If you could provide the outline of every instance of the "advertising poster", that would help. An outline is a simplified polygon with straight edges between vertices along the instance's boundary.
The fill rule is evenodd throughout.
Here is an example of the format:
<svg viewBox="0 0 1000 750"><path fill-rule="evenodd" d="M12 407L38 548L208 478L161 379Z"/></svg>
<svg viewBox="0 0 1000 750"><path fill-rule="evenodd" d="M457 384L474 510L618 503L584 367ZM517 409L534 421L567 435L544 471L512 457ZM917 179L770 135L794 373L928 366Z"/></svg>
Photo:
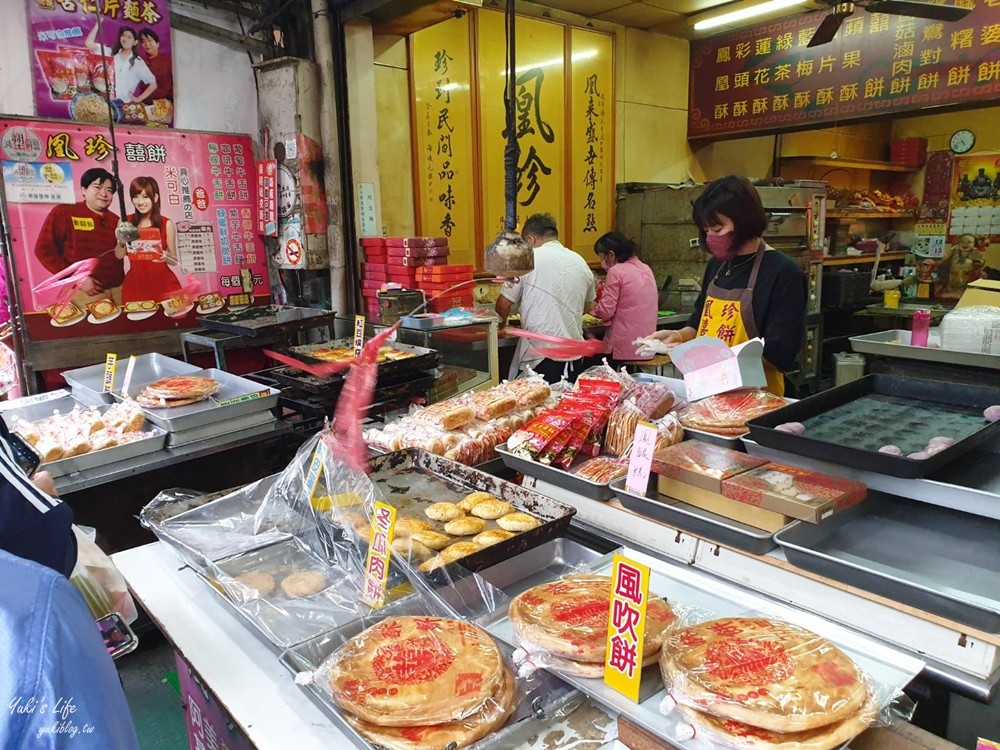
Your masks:
<svg viewBox="0 0 1000 750"><path fill-rule="evenodd" d="M36 342L109 334L133 333L196 327L196 315L235 310L269 301L265 251L256 227L257 207L256 172L250 136L122 128L116 130L126 218L139 228L140 238L125 248L114 237L121 213L118 195L113 189L110 137L100 126L17 119L0 120L0 151L13 263L29 339ZM85 279L68 304L58 304L61 288L38 288L72 263L89 258L99 259L92 276ZM196 289L194 304L182 304L186 289Z"/></svg>
<svg viewBox="0 0 1000 750"><path fill-rule="evenodd" d="M168 0L125 0L121 2L86 0L26 0L37 116L95 123L108 122L108 106L103 94L110 91L113 114L117 121L132 125L169 127L173 124L174 96ZM98 28L97 8L103 13Z"/></svg>

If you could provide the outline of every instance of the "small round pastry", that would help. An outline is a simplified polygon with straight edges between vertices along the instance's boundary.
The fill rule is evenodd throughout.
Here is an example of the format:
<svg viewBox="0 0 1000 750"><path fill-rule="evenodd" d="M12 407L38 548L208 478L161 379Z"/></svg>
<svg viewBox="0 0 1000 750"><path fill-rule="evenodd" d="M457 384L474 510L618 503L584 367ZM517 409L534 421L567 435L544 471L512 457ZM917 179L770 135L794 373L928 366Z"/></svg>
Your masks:
<svg viewBox="0 0 1000 750"><path fill-rule="evenodd" d="M410 536L417 531L427 531L433 528L431 524L420 519L405 516L397 519L394 528L394 538L405 538Z"/></svg>
<svg viewBox="0 0 1000 750"><path fill-rule="evenodd" d="M472 536L478 534L484 530L487 524L486 520L479 518L465 516L452 520L445 524L444 531L453 536Z"/></svg>
<svg viewBox="0 0 1000 750"><path fill-rule="evenodd" d="M290 598L299 598L309 596L318 592L327 587L327 576L322 572L313 570L295 571L284 578L280 585L283 592Z"/></svg>
<svg viewBox="0 0 1000 750"><path fill-rule="evenodd" d="M911 453L907 455L907 459L918 460L925 460L930 457L928 453L924 451L920 451L918 452Z"/></svg>
<svg viewBox="0 0 1000 750"><path fill-rule="evenodd" d="M984 410L984 417L987 421L992 422L1000 420L1000 405L992 405Z"/></svg>
<svg viewBox="0 0 1000 750"><path fill-rule="evenodd" d="M942 446L942 448L947 448L952 446L956 442L953 438L942 436L937 436L930 439L928 443L928 448L935 446Z"/></svg>
<svg viewBox="0 0 1000 750"><path fill-rule="evenodd" d="M476 535L473 539L474 542L484 547L499 543L516 535L512 533L501 529L490 529Z"/></svg>
<svg viewBox="0 0 1000 750"><path fill-rule="evenodd" d="M392 549L412 563L424 562L434 556L434 551L415 539L408 537L402 538L395 538L392 543Z"/></svg>
<svg viewBox="0 0 1000 750"><path fill-rule="evenodd" d="M475 506L483 502L498 499L493 495L486 492L477 491L469 494L457 504L460 509L467 513L471 512Z"/></svg>
<svg viewBox="0 0 1000 750"><path fill-rule="evenodd" d="M798 422L790 422L779 425L775 428L777 431L781 431L796 435L804 435L806 431L804 425Z"/></svg>
<svg viewBox="0 0 1000 750"><path fill-rule="evenodd" d="M896 456L902 456L902 450L894 445L885 445L878 449L879 453Z"/></svg>
<svg viewBox="0 0 1000 750"><path fill-rule="evenodd" d="M525 513L519 512L509 514L497 519L497 523L502 529L513 532L523 532L540 526L541 522L537 519Z"/></svg>
<svg viewBox="0 0 1000 750"><path fill-rule="evenodd" d="M440 556L446 563L450 563L479 551L483 548L478 544L472 541L461 541L452 544L442 550Z"/></svg>
<svg viewBox="0 0 1000 750"><path fill-rule="evenodd" d="M411 538L433 550L442 550L452 542L452 538L450 536L431 530L413 532Z"/></svg>
<svg viewBox="0 0 1000 750"><path fill-rule="evenodd" d="M448 502L438 502L427 507L424 511L429 518L436 521L450 521L455 519L464 515L464 513L456 504Z"/></svg>
<svg viewBox="0 0 1000 750"><path fill-rule="evenodd" d="M495 499L485 501L476 505L471 511L472 515L485 519L493 520L509 514L514 511L514 506L501 500Z"/></svg>
<svg viewBox="0 0 1000 750"><path fill-rule="evenodd" d="M266 596L272 593L275 587L275 581L273 576L269 573L257 571L250 571L235 576L236 581L246 587L255 590L260 596Z"/></svg>

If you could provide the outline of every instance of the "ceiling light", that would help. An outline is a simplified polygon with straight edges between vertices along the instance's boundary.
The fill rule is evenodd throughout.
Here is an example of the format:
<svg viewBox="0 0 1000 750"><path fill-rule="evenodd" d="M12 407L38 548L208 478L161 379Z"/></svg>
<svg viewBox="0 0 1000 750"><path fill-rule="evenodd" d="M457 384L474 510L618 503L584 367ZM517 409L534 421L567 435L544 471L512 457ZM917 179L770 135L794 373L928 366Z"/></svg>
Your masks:
<svg viewBox="0 0 1000 750"><path fill-rule="evenodd" d="M796 5L802 4L805 0L768 0L757 5L730 12L708 19L698 21L692 26L696 30L703 30L740 21Z"/></svg>

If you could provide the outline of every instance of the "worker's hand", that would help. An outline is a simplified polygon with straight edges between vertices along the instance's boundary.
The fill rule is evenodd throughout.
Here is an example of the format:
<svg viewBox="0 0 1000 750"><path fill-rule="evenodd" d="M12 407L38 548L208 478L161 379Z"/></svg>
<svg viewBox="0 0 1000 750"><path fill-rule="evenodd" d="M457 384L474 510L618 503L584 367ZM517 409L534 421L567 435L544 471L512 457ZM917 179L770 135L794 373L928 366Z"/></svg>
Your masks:
<svg viewBox="0 0 1000 750"><path fill-rule="evenodd" d="M54 483L54 481L50 473L46 471L39 471L32 477L32 481L38 489L53 497L58 495Z"/></svg>
<svg viewBox="0 0 1000 750"><path fill-rule="evenodd" d="M80 291L86 295L91 296L99 295L102 290L101 286L95 278L91 277L87 277L81 284Z"/></svg>
<svg viewBox="0 0 1000 750"><path fill-rule="evenodd" d="M645 338L661 341L665 344L671 344L675 345L684 343L683 334L678 330L657 330Z"/></svg>

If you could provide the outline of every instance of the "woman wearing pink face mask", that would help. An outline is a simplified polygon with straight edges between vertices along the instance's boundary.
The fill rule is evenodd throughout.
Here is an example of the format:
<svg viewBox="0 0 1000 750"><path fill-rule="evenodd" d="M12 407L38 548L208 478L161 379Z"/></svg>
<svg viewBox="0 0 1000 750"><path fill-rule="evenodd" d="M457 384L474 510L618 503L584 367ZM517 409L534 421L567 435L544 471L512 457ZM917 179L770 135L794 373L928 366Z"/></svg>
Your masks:
<svg viewBox="0 0 1000 750"><path fill-rule="evenodd" d="M687 327L680 330L655 332L651 337L675 344L686 342L698 336L714 336L734 346L756 337L764 339L764 358L769 392L783 396L785 389L783 372L793 368L802 345L807 297L807 282L801 267L788 256L769 247L761 238L769 220L756 190L746 177L731 175L713 181L693 203L692 220L698 228L701 245L711 256L704 275L702 289Z"/></svg>
<svg viewBox="0 0 1000 750"><path fill-rule="evenodd" d="M638 258L638 246L620 232L609 232L596 241L594 248L607 274L601 297L590 313L611 326L604 338L606 354L610 354L609 363L617 369L622 361L642 359L636 356L635 347L632 343L636 338L655 328L658 314L658 291L652 270Z"/></svg>

